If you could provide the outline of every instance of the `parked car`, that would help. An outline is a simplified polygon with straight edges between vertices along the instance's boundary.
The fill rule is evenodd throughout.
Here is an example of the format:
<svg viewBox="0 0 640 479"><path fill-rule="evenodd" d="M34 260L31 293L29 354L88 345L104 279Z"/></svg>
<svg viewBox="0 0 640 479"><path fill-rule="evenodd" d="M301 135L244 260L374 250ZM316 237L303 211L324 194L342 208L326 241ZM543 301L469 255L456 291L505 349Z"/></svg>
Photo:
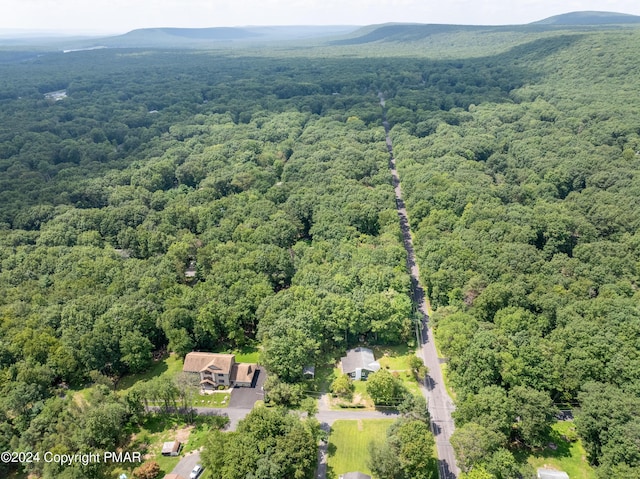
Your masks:
<svg viewBox="0 0 640 479"><path fill-rule="evenodd" d="M199 464L194 467L189 476L190 479L197 479L201 474L203 470L203 467Z"/></svg>

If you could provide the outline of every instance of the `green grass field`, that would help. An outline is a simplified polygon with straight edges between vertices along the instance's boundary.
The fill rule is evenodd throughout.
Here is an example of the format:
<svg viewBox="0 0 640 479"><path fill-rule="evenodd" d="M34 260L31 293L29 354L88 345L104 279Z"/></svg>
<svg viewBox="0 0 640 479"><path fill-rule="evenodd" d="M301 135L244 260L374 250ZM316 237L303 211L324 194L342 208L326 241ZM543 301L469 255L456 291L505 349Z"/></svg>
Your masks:
<svg viewBox="0 0 640 479"><path fill-rule="evenodd" d="M378 443L384 442L387 430L394 420L389 419L371 420L339 420L333 424L329 438L328 478L337 479L339 475L348 472L359 471L368 474L372 473L367 466L369 442L374 441Z"/></svg>
<svg viewBox="0 0 640 479"><path fill-rule="evenodd" d="M588 463L585 450L579 440L572 442L566 441L562 436L572 434L571 429L575 427L573 422L567 421L560 421L553 426L553 430L548 441L554 443L558 446L556 450L546 448L541 451L535 451L526 458L526 461L535 468L544 467L548 467L564 471L568 474L571 479L595 479L596 475L594 470Z"/></svg>
<svg viewBox="0 0 640 479"><path fill-rule="evenodd" d="M415 354L415 349L404 345L398 346L373 346L374 354L381 366L381 367L397 373L398 377L403 383L407 390L414 395L421 396L420 386L418 382L411 371L410 360Z"/></svg>
<svg viewBox="0 0 640 479"><path fill-rule="evenodd" d="M367 409L375 409L373 401L369 395L366 390L366 381L353 381L354 387L354 403L362 404Z"/></svg>
<svg viewBox="0 0 640 479"><path fill-rule="evenodd" d="M235 361L238 363L250 363L254 364L259 363L260 355L260 350L256 347L251 347L247 346L239 350L232 351L229 353L235 354Z"/></svg>
<svg viewBox="0 0 640 479"><path fill-rule="evenodd" d="M410 368L409 361L410 357L415 355L415 350L405 345L401 345L397 346L373 346L372 348L376 359L380 364L382 368L393 370L409 370Z"/></svg>
<svg viewBox="0 0 640 479"><path fill-rule="evenodd" d="M195 407L204 407L223 408L228 406L229 401L230 397L230 393L224 392L215 392L217 393L203 395L199 394L195 395L191 404Z"/></svg>
<svg viewBox="0 0 640 479"><path fill-rule="evenodd" d="M136 383L140 381L149 380L161 376L174 377L182 371L183 361L174 354L172 354L167 357L154 363L148 370L142 373L129 375L125 376L118 381L117 388L118 391L125 391L130 388Z"/></svg>

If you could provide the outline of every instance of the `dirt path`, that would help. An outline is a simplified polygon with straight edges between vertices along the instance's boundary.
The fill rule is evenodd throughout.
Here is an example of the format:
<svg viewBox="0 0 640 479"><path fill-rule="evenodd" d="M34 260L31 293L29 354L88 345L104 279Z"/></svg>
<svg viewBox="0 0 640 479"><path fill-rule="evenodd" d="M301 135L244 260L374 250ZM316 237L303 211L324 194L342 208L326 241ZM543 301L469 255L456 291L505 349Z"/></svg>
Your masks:
<svg viewBox="0 0 640 479"><path fill-rule="evenodd" d="M379 92L380 103L383 113L383 124L386 136L386 143L390 156L389 167L391 171L396 203L404 244L407 254L407 265L411 278L413 300L421 316L421 356L429 370L425 381L426 387L422 390L428 402L428 407L431 418L431 425L436 441L440 479L455 479L460 472L457 466L453 449L450 443L450 438L454 429L454 425L451 413L456 409L445 387L440 362L433 340L433 332L429 324L426 297L419 280L419 270L416 262L408 214L403 200L400 181L393 152L392 143L389 133L390 127L386 117L385 101L383 95Z"/></svg>

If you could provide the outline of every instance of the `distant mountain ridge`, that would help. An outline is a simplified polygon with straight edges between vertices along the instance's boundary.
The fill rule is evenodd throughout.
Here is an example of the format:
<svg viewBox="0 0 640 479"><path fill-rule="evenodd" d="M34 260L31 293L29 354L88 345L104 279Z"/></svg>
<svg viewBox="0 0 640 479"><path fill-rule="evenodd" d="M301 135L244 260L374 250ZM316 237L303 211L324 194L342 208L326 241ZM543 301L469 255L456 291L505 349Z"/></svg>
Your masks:
<svg viewBox="0 0 640 479"><path fill-rule="evenodd" d="M352 45L383 41L397 41L402 42L419 40L431 35L455 32L462 30L472 31L485 29L488 27L465 25L433 24L415 24L389 23L391 24L376 25L364 27L358 30L347 38L336 40L330 43L334 45Z"/></svg>
<svg viewBox="0 0 640 479"><path fill-rule="evenodd" d="M587 25L608 25L631 24L636 24L640 23L640 16L613 12L591 11L578 11L552 16L542 20L530 23L530 25L562 25L569 26L574 25L578 26Z"/></svg>
<svg viewBox="0 0 640 479"><path fill-rule="evenodd" d="M226 44L251 45L274 42L319 41L327 45L357 45L381 42L417 42L437 35L494 32L531 32L546 31L550 29L564 29L598 27L602 28L640 25L640 16L612 12L590 11L578 11L552 16L532 23L520 25L472 25L405 23L392 23L364 26L337 25L329 26L266 26L187 28L146 28L133 30L124 34L104 37L80 38L36 38L1 36L0 45L14 46L19 45L36 45L57 48L67 51L85 50L98 47L117 48L163 48L188 49L217 48Z"/></svg>
<svg viewBox="0 0 640 479"><path fill-rule="evenodd" d="M640 16L610 12L583 11L585 12L575 12L549 17L545 19L527 24L519 25L487 25L483 26L475 25L393 23L363 27L344 38L331 41L332 45L353 45L377 42L408 42L421 40L433 35L462 32L474 32L541 31L560 28L610 26L640 24Z"/></svg>
<svg viewBox="0 0 640 479"><path fill-rule="evenodd" d="M229 27L214 27L210 28L155 28L137 29L113 38L133 38L149 36L158 34L173 37L183 38L195 40L216 40L241 39L258 36L259 34L243 28Z"/></svg>
<svg viewBox="0 0 640 479"><path fill-rule="evenodd" d="M196 47L228 42L256 41L261 42L299 40L346 35L360 27L354 26L250 26L248 27L222 27L200 28L152 28L136 29L124 34L106 38L94 39L94 43L110 47L158 47L169 48Z"/></svg>

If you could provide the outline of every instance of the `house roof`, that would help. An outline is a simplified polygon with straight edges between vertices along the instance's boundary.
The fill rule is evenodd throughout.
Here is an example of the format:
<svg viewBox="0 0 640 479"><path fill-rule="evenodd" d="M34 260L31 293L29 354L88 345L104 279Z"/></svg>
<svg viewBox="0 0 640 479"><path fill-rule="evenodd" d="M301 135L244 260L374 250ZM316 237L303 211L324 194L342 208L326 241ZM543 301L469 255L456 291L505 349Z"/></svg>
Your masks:
<svg viewBox="0 0 640 479"><path fill-rule="evenodd" d="M380 364L375 360L372 349L359 347L348 351L346 356L341 359L342 369L343 373L348 374L356 371L356 369L365 369L371 371L378 371L380 368Z"/></svg>
<svg viewBox="0 0 640 479"><path fill-rule="evenodd" d="M186 355L184 360L183 371L188 372L200 372L208 369L212 371L219 372L225 374L230 374L232 366L235 360L235 356L232 354L223 354L200 352L191 352Z"/></svg>
<svg viewBox="0 0 640 479"><path fill-rule="evenodd" d="M340 475L340 479L373 479L369 475L359 472L351 472Z"/></svg>
<svg viewBox="0 0 640 479"><path fill-rule="evenodd" d="M569 475L565 472L551 469L541 468L537 468L537 475L538 479L569 479Z"/></svg>
<svg viewBox="0 0 640 479"><path fill-rule="evenodd" d="M254 365L250 364L242 363L234 363L231 373L230 379L234 382L251 383L253 379L255 373L255 369Z"/></svg>
<svg viewBox="0 0 640 479"><path fill-rule="evenodd" d="M173 452L178 452L180 448L180 442L176 440L176 441L163 442L162 453L165 454L169 454Z"/></svg>

